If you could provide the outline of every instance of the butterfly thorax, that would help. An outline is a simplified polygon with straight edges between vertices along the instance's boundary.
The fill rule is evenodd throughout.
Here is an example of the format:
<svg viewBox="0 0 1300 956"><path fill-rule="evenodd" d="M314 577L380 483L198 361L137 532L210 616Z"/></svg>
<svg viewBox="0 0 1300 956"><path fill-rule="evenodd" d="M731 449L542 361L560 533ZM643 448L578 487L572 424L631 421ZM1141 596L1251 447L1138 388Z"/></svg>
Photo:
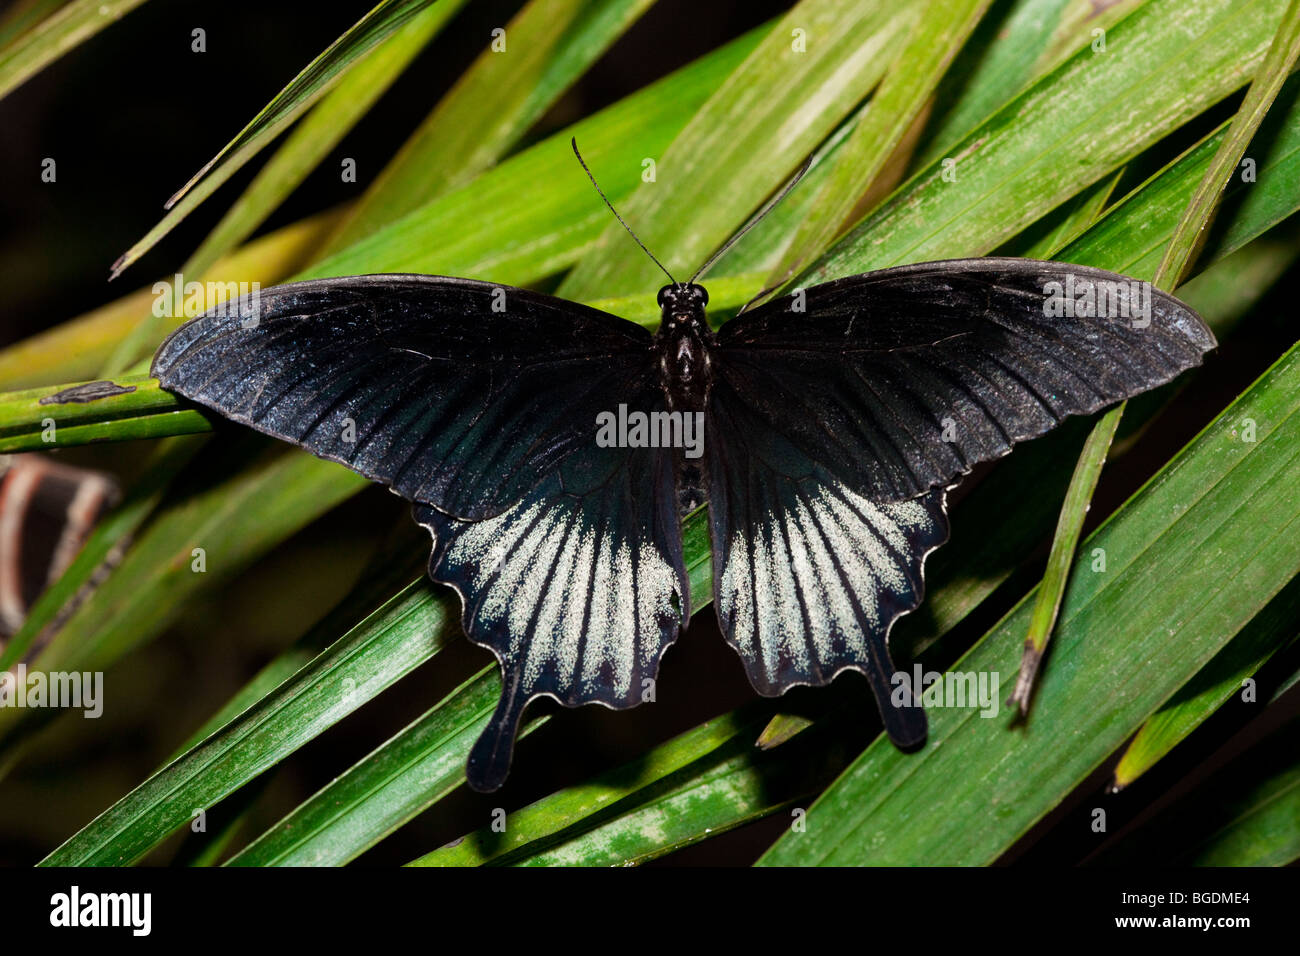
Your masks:
<svg viewBox="0 0 1300 956"><path fill-rule="evenodd" d="M705 311L709 296L702 286L692 284L669 285L660 290L658 298L662 311L661 324L654 339L660 358L661 382L670 411L703 412L713 378L713 351L717 338L708 326Z"/></svg>

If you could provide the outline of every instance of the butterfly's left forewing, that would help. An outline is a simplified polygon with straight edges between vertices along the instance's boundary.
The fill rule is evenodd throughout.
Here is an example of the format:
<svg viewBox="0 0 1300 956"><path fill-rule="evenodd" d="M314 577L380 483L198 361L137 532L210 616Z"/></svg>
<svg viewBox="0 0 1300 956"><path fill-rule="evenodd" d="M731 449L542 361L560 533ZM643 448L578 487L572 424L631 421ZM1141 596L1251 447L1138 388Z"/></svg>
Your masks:
<svg viewBox="0 0 1300 956"><path fill-rule="evenodd" d="M594 415L657 381L650 333L635 324L585 306L528 290L457 278L401 274L333 278L279 285L214 309L177 330L159 348L151 370L162 386L267 434L296 444L320 457L339 462L407 498L470 520L499 514L592 443Z"/></svg>

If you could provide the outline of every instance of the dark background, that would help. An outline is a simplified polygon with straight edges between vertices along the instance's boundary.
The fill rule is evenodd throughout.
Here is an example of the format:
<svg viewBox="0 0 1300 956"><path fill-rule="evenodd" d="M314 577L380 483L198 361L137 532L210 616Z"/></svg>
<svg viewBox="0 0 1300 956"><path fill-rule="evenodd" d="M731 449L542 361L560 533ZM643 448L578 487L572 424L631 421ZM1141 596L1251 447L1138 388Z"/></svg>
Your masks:
<svg viewBox="0 0 1300 956"><path fill-rule="evenodd" d="M0 103L0 275L3 279L2 346L97 307L175 270L254 175L256 160L115 283L106 282L111 262L159 220L164 200L206 162L300 69L370 8L373 2L310 4L239 0L177 0L147 4L50 67ZM97 723L65 718L39 739L20 767L0 783L0 863L27 865L37 860L151 772L178 743L351 586L387 530L417 552L424 547L399 501L376 488L357 497L300 534L230 585L192 605L168 634L121 662L108 678L115 703ZM666 657L656 706L615 714L598 707L563 713L520 749L511 781L498 796L458 794L364 856L366 863L402 863L483 824L492 806L518 807L753 698L737 660L723 645L710 613L704 613ZM518 4L504 0L473 0L261 231L270 230L358 195ZM619 98L785 9L781 2L661 0L532 132L533 139ZM486 652L465 644L412 675L296 754L241 797L259 800L252 825L264 828L415 717L442 693L491 659ZM1267 365L1293 337L1285 325L1296 277L1288 276L1216 360L1213 376L1200 375L1165 416L1175 426L1107 470L1093 515L1105 515ZM1189 770L1199 779L1261 734L1231 704L1118 804L1121 818L1133 818ZM1011 855L1027 862L1076 862L1095 849L1095 838L1085 838L1087 811L1109 778L1101 771ZM850 712L845 745L864 745L878 727L865 685L851 674L823 693L793 691L786 704L813 712L837 705ZM674 855L676 863L748 863L774 838L789 818L780 815ZM67 459L126 472L141 450L129 444L76 452ZM944 654L954 655L1002 613L996 602L944 642ZM359 183L342 184L336 172L341 155L357 158ZM40 163L47 156L58 161L57 184L40 182ZM194 27L207 30L207 53L189 51ZM173 840L150 860L164 862L185 851ZM1198 768L1200 757L1226 742L1221 754ZM1026 586L1042 564L1036 561L1017 581ZM1285 674L1297 664L1293 653L1275 670ZM1176 153L1172 142L1153 161Z"/></svg>

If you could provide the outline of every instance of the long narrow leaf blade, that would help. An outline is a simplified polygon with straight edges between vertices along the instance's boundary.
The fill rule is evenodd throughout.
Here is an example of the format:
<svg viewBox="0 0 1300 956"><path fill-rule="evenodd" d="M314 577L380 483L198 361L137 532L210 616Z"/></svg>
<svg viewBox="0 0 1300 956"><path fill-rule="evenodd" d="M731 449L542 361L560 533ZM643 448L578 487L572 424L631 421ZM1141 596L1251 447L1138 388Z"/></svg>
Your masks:
<svg viewBox="0 0 1300 956"><path fill-rule="evenodd" d="M110 277L116 277L151 248L178 223L323 95L345 71L436 0L384 0L306 67L233 139L166 203L167 215L113 264Z"/></svg>
<svg viewBox="0 0 1300 956"><path fill-rule="evenodd" d="M493 165L543 114L652 4L654 0L531 0L468 70L368 188L329 243L328 252L336 251L423 205Z"/></svg>

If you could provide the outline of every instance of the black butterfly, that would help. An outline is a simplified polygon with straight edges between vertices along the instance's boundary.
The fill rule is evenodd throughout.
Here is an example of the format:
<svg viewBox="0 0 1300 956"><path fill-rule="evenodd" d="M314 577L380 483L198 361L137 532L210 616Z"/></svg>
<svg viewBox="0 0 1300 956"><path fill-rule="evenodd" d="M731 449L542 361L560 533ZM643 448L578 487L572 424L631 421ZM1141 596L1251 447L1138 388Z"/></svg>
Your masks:
<svg viewBox="0 0 1300 956"><path fill-rule="evenodd" d="M162 343L151 368L163 387L384 484L413 503L414 518L435 538L429 575L459 591L467 636L495 652L505 683L499 706L468 758L468 783L485 792L504 782L522 711L537 696L623 709L640 703L664 653L691 616L679 518L707 501L712 538L714 602L721 628L759 694L775 696L798 684L821 686L848 668L867 675L891 739L905 748L925 739L925 713L895 681L886 641L894 620L921 603L925 557L948 538L944 491L961 475L1075 414L1086 414L1169 381L1216 345L1212 333L1192 310L1172 297L1101 269L1022 259L985 258L921 263L835 280L762 305L711 331L705 317L708 292L692 281L661 288L662 321L657 334L605 312L531 291L465 279L419 275L373 275L308 281L276 287L188 322ZM617 418L622 444L597 439ZM703 447L687 445L695 422L703 424Z"/></svg>

